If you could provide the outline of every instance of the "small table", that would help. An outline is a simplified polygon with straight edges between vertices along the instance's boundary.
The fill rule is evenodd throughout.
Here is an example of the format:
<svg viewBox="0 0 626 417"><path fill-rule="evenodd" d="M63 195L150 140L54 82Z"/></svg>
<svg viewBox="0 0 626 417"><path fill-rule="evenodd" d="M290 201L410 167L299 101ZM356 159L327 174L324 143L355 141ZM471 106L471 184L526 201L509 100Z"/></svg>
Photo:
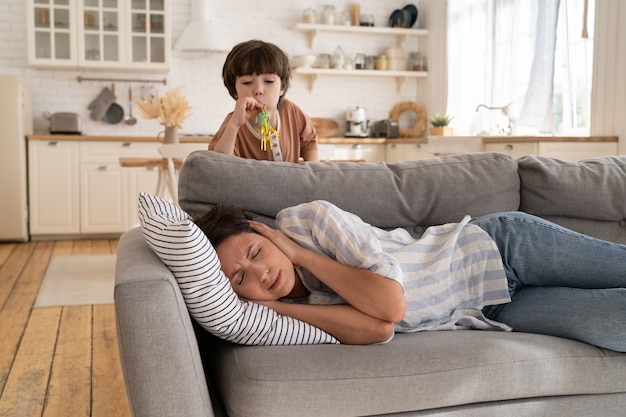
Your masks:
<svg viewBox="0 0 626 417"><path fill-rule="evenodd" d="M156 190L156 195L165 199L165 189L167 188L172 199L176 199L177 194L175 187L178 185L170 182L168 172L168 159L166 158L129 157L119 157L119 163L121 167L135 167L158 168L158 180ZM178 159L173 159L174 167L176 169L180 169L182 165L183 161Z"/></svg>

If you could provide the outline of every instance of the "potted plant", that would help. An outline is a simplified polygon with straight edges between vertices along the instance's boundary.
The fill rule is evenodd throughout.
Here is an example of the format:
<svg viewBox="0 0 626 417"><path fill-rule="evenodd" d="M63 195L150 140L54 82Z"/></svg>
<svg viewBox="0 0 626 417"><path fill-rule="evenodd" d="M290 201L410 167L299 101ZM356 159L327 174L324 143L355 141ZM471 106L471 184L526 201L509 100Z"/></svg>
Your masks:
<svg viewBox="0 0 626 417"><path fill-rule="evenodd" d="M454 129L448 126L453 117L446 116L446 115L437 114L430 118L430 122L432 126L430 130L430 134L433 135L450 136L454 134Z"/></svg>

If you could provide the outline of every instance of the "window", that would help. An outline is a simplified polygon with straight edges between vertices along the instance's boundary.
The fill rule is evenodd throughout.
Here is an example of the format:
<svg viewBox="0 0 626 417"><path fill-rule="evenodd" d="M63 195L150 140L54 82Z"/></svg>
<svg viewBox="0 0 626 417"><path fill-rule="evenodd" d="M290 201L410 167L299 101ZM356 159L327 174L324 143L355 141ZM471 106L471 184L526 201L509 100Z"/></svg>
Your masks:
<svg viewBox="0 0 626 417"><path fill-rule="evenodd" d="M594 8L593 0L588 0L587 14L584 0L448 0L448 86L447 113L455 117L454 127L457 131L475 134L588 134L593 52L593 30ZM588 38L583 38L583 23L586 16Z"/></svg>

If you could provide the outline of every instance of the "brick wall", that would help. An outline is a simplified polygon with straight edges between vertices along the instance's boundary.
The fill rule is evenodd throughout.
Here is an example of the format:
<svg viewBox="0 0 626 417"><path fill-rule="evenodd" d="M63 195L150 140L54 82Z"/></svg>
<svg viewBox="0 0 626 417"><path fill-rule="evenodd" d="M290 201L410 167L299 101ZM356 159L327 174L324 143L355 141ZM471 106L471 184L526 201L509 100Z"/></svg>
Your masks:
<svg viewBox="0 0 626 417"><path fill-rule="evenodd" d="M25 0L3 0L0 5L0 74L14 76L26 82L32 90L36 133L47 133L48 124L43 116L44 112L70 111L79 113L84 121L84 133L114 135L152 135L161 130L156 122L141 119L137 110L135 115L141 120L135 126L117 125L113 126L90 120L87 105L107 83L99 82L77 82L77 75L99 77L156 79L167 78L168 86L156 85L159 91L182 85L186 96L193 107L193 116L184 124L183 133L212 133L218 128L225 114L232 110L234 104L221 81L221 69L226 53L173 53L171 71L166 74L35 69L27 66L26 4ZM318 2L307 0L275 0L270 3L247 0L232 2L205 0L213 3L212 9L217 33L223 33L221 41L230 46L240 41L256 38L276 43L290 55L332 53L339 44L350 57L355 53L376 54L395 43L395 38L387 36L319 34L313 49L309 48L307 34L291 30L306 7L314 7L319 13L326 3L334 4L338 13L352 2ZM442 94L435 94L427 85L433 79L408 79L398 92L395 78L347 77L320 77L311 92L307 77L294 75L287 97L296 102L312 117L330 117L342 122L348 109L358 105L366 108L370 119L375 120L386 118L390 109L397 103L407 100L417 101L429 107L428 100L440 101ZM376 26L385 26L388 15L396 8L402 8L407 2L399 1L360 0L361 12L374 14ZM189 0L171 0L172 45L176 41L189 18L190 8ZM428 52L428 39L420 41L411 36L404 45L406 51L421 49ZM419 27L427 27L427 8L434 0L421 0ZM117 83L119 103L127 109L127 83ZM140 94L142 85L132 85L135 96ZM429 58L431 72L437 64L434 56ZM445 111L445 107L431 111Z"/></svg>

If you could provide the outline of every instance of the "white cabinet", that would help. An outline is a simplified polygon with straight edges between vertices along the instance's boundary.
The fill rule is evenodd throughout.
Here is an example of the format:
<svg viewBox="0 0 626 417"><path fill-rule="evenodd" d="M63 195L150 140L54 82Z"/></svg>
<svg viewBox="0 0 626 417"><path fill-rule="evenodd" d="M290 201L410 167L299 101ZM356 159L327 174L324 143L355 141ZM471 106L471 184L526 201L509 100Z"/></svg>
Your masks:
<svg viewBox="0 0 626 417"><path fill-rule="evenodd" d="M590 158L618 154L618 146L617 142L538 142L538 154L542 156L546 156L564 160L577 161Z"/></svg>
<svg viewBox="0 0 626 417"><path fill-rule="evenodd" d="M75 67L77 63L77 29L78 21L76 16L77 10L74 0L27 0L27 26L28 48L28 61L30 65L38 66L67 67Z"/></svg>
<svg viewBox="0 0 626 417"><path fill-rule="evenodd" d="M390 163L407 160L412 160L425 159L433 157L432 153L429 152L428 148L428 144L422 143L387 143L385 151L385 160Z"/></svg>
<svg viewBox="0 0 626 417"><path fill-rule="evenodd" d="M156 189L159 171L155 168L124 168L119 165L119 157L135 157L160 158L157 142L87 141L60 141L29 140L29 198L30 235L34 237L53 237L61 235L91 235L118 234L138 225L137 212L137 197L140 190L154 194Z"/></svg>
<svg viewBox="0 0 626 417"><path fill-rule="evenodd" d="M79 143L71 141L28 141L29 193L29 211L30 235L48 235L75 234L80 232L79 169Z"/></svg>
<svg viewBox="0 0 626 417"><path fill-rule="evenodd" d="M29 64L34 66L74 68L130 70L151 70L164 71L169 68L170 54L169 0L28 0L27 27L28 36Z"/></svg>
<svg viewBox="0 0 626 417"><path fill-rule="evenodd" d="M512 142L508 143L485 143L485 152L498 152L505 153L516 159L520 158L527 155L537 155L538 149L537 142Z"/></svg>
<svg viewBox="0 0 626 417"><path fill-rule="evenodd" d="M320 161L356 161L377 162L381 162L385 161L385 144L354 143L345 143L341 144L318 144L318 152Z"/></svg>
<svg viewBox="0 0 626 417"><path fill-rule="evenodd" d="M81 203L81 233L120 233L128 229L128 187L127 175L123 168L105 164L81 163L80 173L81 183L80 199Z"/></svg>
<svg viewBox="0 0 626 417"><path fill-rule="evenodd" d="M119 164L119 157L146 157L159 158L158 143L91 141L82 141L80 146L81 184L80 194L81 204L81 233L121 233L136 225L135 216L131 213L137 213L137 203L136 192L145 191L153 193L156 188L158 173L157 169L139 168L122 168ZM137 187L139 177L141 186Z"/></svg>
<svg viewBox="0 0 626 417"><path fill-rule="evenodd" d="M535 142L513 142L491 143L485 143L485 151L494 152L502 152L508 154L516 159L528 155L536 155L550 157L563 160L577 161L590 158L609 155L617 155L618 151L618 147L617 142L603 142L593 141L587 142L547 141L543 142L539 141Z"/></svg>

